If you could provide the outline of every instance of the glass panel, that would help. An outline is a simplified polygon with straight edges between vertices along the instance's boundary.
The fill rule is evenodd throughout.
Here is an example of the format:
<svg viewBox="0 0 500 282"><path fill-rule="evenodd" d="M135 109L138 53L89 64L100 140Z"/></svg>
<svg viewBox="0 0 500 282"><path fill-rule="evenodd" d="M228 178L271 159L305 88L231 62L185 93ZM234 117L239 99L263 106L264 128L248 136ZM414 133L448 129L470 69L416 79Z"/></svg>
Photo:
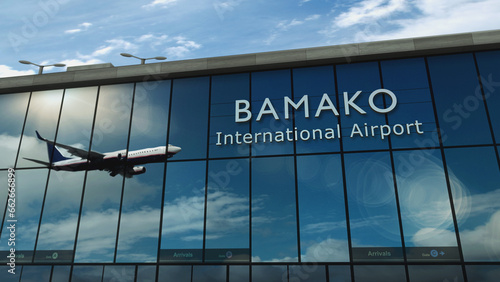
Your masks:
<svg viewBox="0 0 500 282"><path fill-rule="evenodd" d="M338 266L330 265L328 270L329 272L329 281L332 282L351 282L351 273L350 266L346 265Z"/></svg>
<svg viewBox="0 0 500 282"><path fill-rule="evenodd" d="M0 265L0 281L11 282L19 282L20 279L23 266L19 265L16 265L15 269L13 270L12 271L10 266Z"/></svg>
<svg viewBox="0 0 500 282"><path fill-rule="evenodd" d="M206 165L206 161L193 161L191 162L171 162L167 164L162 232L161 242L160 261L202 261L205 196L205 185Z"/></svg>
<svg viewBox="0 0 500 282"><path fill-rule="evenodd" d="M338 110L341 118L343 145L344 151L378 149L384 149L388 148L388 138L382 139L380 132L380 125L386 124L385 115L376 112L369 107L369 97L373 91L381 88L379 68L377 62L369 62L367 63L357 63L337 66L337 80L340 99L340 105ZM376 95L374 102L377 107L384 109L382 95ZM365 122L368 129L365 132ZM377 127L372 130L372 126L379 126ZM346 103L350 106L345 107ZM355 97L358 92L359 96Z"/></svg>
<svg viewBox="0 0 500 282"><path fill-rule="evenodd" d="M269 265L253 265L252 268L252 282L268 282L283 281L287 281L287 265L273 265L275 266Z"/></svg>
<svg viewBox="0 0 500 282"><path fill-rule="evenodd" d="M160 265L159 270L158 281L173 282L191 282L191 266L164 265Z"/></svg>
<svg viewBox="0 0 500 282"><path fill-rule="evenodd" d="M408 152L394 152L394 157L399 199L407 254L407 259L411 261L423 261L458 260L459 257L448 192L440 151L420 150Z"/></svg>
<svg viewBox="0 0 500 282"><path fill-rule="evenodd" d="M128 138L133 88L132 84L104 86L100 89L94 129L91 146L92 151L103 153L110 152L106 157L109 161L109 166L104 169L112 170L109 174L103 171L89 171L87 175L79 230L75 256L75 262L114 262L119 211L122 192L123 176L118 174L124 172L121 155L125 153Z"/></svg>
<svg viewBox="0 0 500 282"><path fill-rule="evenodd" d="M313 156L303 156L297 157L297 170L299 205L301 251L301 258L303 262L336 261L349 261L349 255L345 209L344 193L342 175L342 169L340 155L317 155Z"/></svg>
<svg viewBox="0 0 500 282"><path fill-rule="evenodd" d="M294 262L298 261L296 207L295 188L294 163L292 157L277 157L273 158L258 158L252 160L252 171L251 175L252 187L252 262L286 262L290 261Z"/></svg>
<svg viewBox="0 0 500 282"><path fill-rule="evenodd" d="M324 265L310 264L305 264L301 265L289 265L289 281L303 281L318 282L322 282L322 281L326 282L326 269Z"/></svg>
<svg viewBox="0 0 500 282"><path fill-rule="evenodd" d="M15 193L16 189L15 170L3 170L5 171L0 171L0 185L3 185L4 189L0 192L0 218L2 225L0 226L3 226L4 220L8 219L8 217L4 219L4 213L7 212L6 207L9 196L9 189ZM3 231L4 230L0 229L0 236ZM9 184L9 178L11 182ZM9 185L11 186L13 187L9 187Z"/></svg>
<svg viewBox="0 0 500 282"><path fill-rule="evenodd" d="M15 164L21 134L28 105L29 93L18 93L16 94L0 95L0 111L2 114L2 123L0 127L0 154L2 157L0 160L0 168L13 168Z"/></svg>
<svg viewBox="0 0 500 282"><path fill-rule="evenodd" d="M468 279L468 281L475 281L492 282L496 282L498 281L498 277L500 277L500 266L498 265L467 265L466 267L466 271Z"/></svg>
<svg viewBox="0 0 500 282"><path fill-rule="evenodd" d="M55 265L53 268L51 282L67 282L70 280L70 276L71 266L67 265L63 265L61 266Z"/></svg>
<svg viewBox="0 0 500 282"><path fill-rule="evenodd" d="M455 145L488 144L492 142L492 138L485 112L484 102L476 96L476 90L479 86L478 78L472 54L467 54L463 54L429 57L428 61L430 74L439 121L443 137L443 144L448 146Z"/></svg>
<svg viewBox="0 0 500 282"><path fill-rule="evenodd" d="M389 153L383 152L379 153L367 153L345 154L346 181L353 253L353 261L403 260L403 256L400 229L397 210L393 177Z"/></svg>
<svg viewBox="0 0 500 282"><path fill-rule="evenodd" d="M241 137L239 142L243 144L237 144L236 134L244 134L250 132L249 128L250 122L235 122L235 105L237 100L244 100L249 101L250 91L250 77L247 72L242 74L236 74L216 76L212 76L211 104L210 119L210 138L209 143L210 157L226 157L249 156L249 145L242 142ZM226 139L225 135L232 135Z"/></svg>
<svg viewBox="0 0 500 282"><path fill-rule="evenodd" d="M45 202L36 253L35 262L71 262L73 258L73 252L85 174L85 171L75 171L85 169L86 157L79 157L60 147L61 153L83 164L79 167L70 168L65 166L63 170L69 169L70 171L51 171ZM57 142L86 150L89 148L91 131L94 117L95 106L97 95L97 87L69 89L65 92L57 137Z"/></svg>
<svg viewBox="0 0 500 282"><path fill-rule="evenodd" d="M0 241L0 262L8 262L10 253L10 248L15 248L16 263L27 262L31 262L33 257L33 252L35 245L43 198L47 181L48 170L44 169L34 169L32 170L16 170L16 179L15 208L14 217L11 217L9 211L6 215L3 230ZM15 234L15 241L9 241L12 232ZM12 229L6 229L9 227L15 227Z"/></svg>
<svg viewBox="0 0 500 282"><path fill-rule="evenodd" d="M192 281L195 282L221 282L226 281L226 266L221 265L219 266L211 265L213 266L195 266L197 265L193 266L193 277Z"/></svg>
<svg viewBox="0 0 500 282"><path fill-rule="evenodd" d="M457 217L459 230L464 258L467 261L500 261L500 239L494 226L499 226L500 220L500 173L495 151L493 147L482 147L480 148L466 148L446 149L445 153L449 178L453 193L455 210Z"/></svg>
<svg viewBox="0 0 500 282"><path fill-rule="evenodd" d="M164 158L148 159L134 158L134 150L145 150L145 148L154 148L158 146L165 146L167 136L168 115L170 92L170 81L163 81L158 84L154 84L152 88L146 83L140 83L136 86L132 121L129 145L130 155L128 161L129 167L145 167L146 171L144 174L139 174L125 180L116 262L157 262L158 242L164 174ZM151 162L160 162L155 165Z"/></svg>
<svg viewBox="0 0 500 282"><path fill-rule="evenodd" d="M139 265L137 271L137 277L136 281L147 282L155 282L156 280L156 266L143 265Z"/></svg>
<svg viewBox="0 0 500 282"><path fill-rule="evenodd" d="M209 162L207 211L206 244L205 261L250 261L249 238L250 213L249 196L249 167L248 160L218 160Z"/></svg>
<svg viewBox="0 0 500 282"><path fill-rule="evenodd" d="M45 162L49 161L46 144L37 139L35 131L38 131L45 139L54 140L58 121L63 94L63 90L51 90L49 91L33 92L31 97L20 149L19 156L17 162L17 168L26 167L45 167L47 166L24 158L27 158L39 160Z"/></svg>
<svg viewBox="0 0 500 282"><path fill-rule="evenodd" d="M496 143L500 143L500 111L496 110L500 107L500 71L498 68L498 64L500 60L500 51L492 51L490 52L480 52L476 53L477 62L480 74L480 78L482 83L484 96L488 107L490 119L494 132ZM474 96L481 103L483 98L478 88L475 88ZM470 99L473 100L472 96Z"/></svg>
<svg viewBox="0 0 500 282"><path fill-rule="evenodd" d="M21 282L44 282L44 281L48 282L50 281L52 266L24 266L23 269L22 273Z"/></svg>
<svg viewBox="0 0 500 282"><path fill-rule="evenodd" d="M197 77L199 78L178 79L173 81L173 86L171 115L169 143L182 148L181 152L174 159L194 159L205 158L207 153L208 112L209 92L209 77Z"/></svg>
<svg viewBox="0 0 500 282"><path fill-rule="evenodd" d="M229 281L232 282L249 282L250 276L249 277L250 271L250 267L244 265L240 266L236 266L230 265L229 268Z"/></svg>
<svg viewBox="0 0 500 282"><path fill-rule="evenodd" d="M103 270L103 266L101 265L90 266L80 265L75 265L73 268L72 277L71 282L81 282L96 281L100 281L102 280Z"/></svg>
<svg viewBox="0 0 500 282"><path fill-rule="evenodd" d="M295 111L295 125L298 129L300 135L305 138L308 134L301 130L308 130L310 135L310 139L306 141L302 139L296 142L296 149L297 153L325 152L338 152L340 149L340 144L337 125L339 123L339 119L331 109L321 111L317 113L318 108L321 106L328 106L327 102L322 101L325 93L338 111L339 110L337 100L335 93L334 70L332 66L321 66L323 67L301 68L293 69L293 82L294 102L297 103L302 99L304 95L308 95L309 108L308 106L309 115L308 119L305 114L305 105L302 105L299 109Z"/></svg>
<svg viewBox="0 0 500 282"><path fill-rule="evenodd" d="M251 80L251 99L252 97L251 108L252 115L251 122L251 128L253 135L251 139L254 143L252 147L252 156L263 155L276 155L293 153L293 124L291 119L285 120L283 101L285 96L292 98L291 85L291 77L290 70L278 70L276 71L269 71L252 73ZM255 143L255 139L259 142L265 138L267 143ZM258 121L260 111L262 114L261 119ZM262 133L262 136L256 136L257 133ZM272 138L268 137L271 132Z"/></svg>
<svg viewBox="0 0 500 282"><path fill-rule="evenodd" d="M117 281L124 282L134 282L135 280L135 266L131 265L106 265L104 269L104 276L102 282L113 282Z"/></svg>
<svg viewBox="0 0 500 282"><path fill-rule="evenodd" d="M354 280L357 282L367 282L378 281L397 282L406 281L405 268L401 265L396 265L392 266L388 265L384 266L361 265L357 266L354 266Z"/></svg>
<svg viewBox="0 0 500 282"><path fill-rule="evenodd" d="M425 63L424 58L414 58L412 59L382 61L381 66L383 77L384 88L391 90L397 96L398 102L397 107L387 115L393 132L391 136L392 148L432 147L439 146L431 95L429 87Z"/></svg>
<svg viewBox="0 0 500 282"><path fill-rule="evenodd" d="M424 282L437 281L435 282L446 281L463 282L464 280L461 266L457 265L442 265L438 266L426 265L409 265L408 267L409 277L411 282Z"/></svg>

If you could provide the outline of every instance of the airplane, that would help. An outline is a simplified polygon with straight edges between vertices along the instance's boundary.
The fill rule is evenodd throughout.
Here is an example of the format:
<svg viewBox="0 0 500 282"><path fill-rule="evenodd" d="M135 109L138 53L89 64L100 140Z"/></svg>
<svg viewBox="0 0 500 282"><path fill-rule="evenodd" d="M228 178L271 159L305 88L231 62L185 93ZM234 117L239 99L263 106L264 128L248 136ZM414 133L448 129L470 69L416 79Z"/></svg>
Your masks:
<svg viewBox="0 0 500 282"><path fill-rule="evenodd" d="M121 150L105 153L90 151L59 143L43 138L38 131L35 131L38 139L42 141L46 142L48 154L50 162L43 161L29 158L24 159L41 164L49 168L56 170L72 171L95 170L103 170L109 172L110 176L115 176L119 174L129 178L135 175L142 174L146 172L145 166L135 166L142 164L163 162L181 151L180 147L175 146L168 144L168 146L160 146L152 148L147 148L133 151ZM71 158L63 156L58 147L65 149L74 157Z"/></svg>

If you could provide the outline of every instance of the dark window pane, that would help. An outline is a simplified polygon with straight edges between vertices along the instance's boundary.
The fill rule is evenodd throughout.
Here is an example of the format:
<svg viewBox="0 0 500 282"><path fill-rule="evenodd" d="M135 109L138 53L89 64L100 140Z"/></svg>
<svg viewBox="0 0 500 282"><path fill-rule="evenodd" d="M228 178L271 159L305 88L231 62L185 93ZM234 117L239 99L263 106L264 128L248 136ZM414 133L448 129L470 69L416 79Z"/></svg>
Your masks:
<svg viewBox="0 0 500 282"><path fill-rule="evenodd" d="M253 265L252 268L252 282L268 282L287 281L287 266L283 265L270 266L266 265Z"/></svg>
<svg viewBox="0 0 500 282"><path fill-rule="evenodd" d="M291 77L290 70L279 70L275 71L269 71L252 73L251 82L251 94L252 100L251 104L252 120L252 132L255 140L255 133L261 133L270 132L274 137L279 135L275 132L280 132L284 134L284 138L282 142L277 142L275 138L270 142L266 134L266 143L254 143L252 147L252 155L273 155L293 153L293 143L287 140L287 130L293 131L293 125L291 119L285 120L283 101L285 96L291 97ZM260 120L257 122L261 108L263 114ZM271 103L278 119L272 114ZM265 104L266 99L269 99L269 104ZM263 140L261 136L257 140ZM290 133L290 139L293 139Z"/></svg>
<svg viewBox="0 0 500 282"><path fill-rule="evenodd" d="M472 54L468 53L466 54L448 55L431 57L428 59L430 75L435 98L438 117L443 136L443 141L444 145L457 145L488 144L492 142L492 138L486 117L484 104L480 95L478 78Z"/></svg>
<svg viewBox="0 0 500 282"><path fill-rule="evenodd" d="M1 265L0 268L0 281L11 282L19 282L20 279L23 266L19 265L16 265L15 269L13 270L12 271L10 266ZM8 271L11 270L11 272Z"/></svg>
<svg viewBox="0 0 500 282"><path fill-rule="evenodd" d="M476 53L477 62L480 74L480 78L482 83L484 95L488 107L490 119L494 132L495 137L497 144L500 143L500 111L496 110L500 107L500 71L498 67L500 60L500 51L492 51L490 52L480 52ZM479 95L478 88L476 88L475 95L479 100L482 98Z"/></svg>
<svg viewBox="0 0 500 282"><path fill-rule="evenodd" d="M17 168L24 167L45 167L43 165L23 158L30 158L48 162L47 148L45 142L42 142L36 138L35 131L38 131L45 139L54 140L58 121L63 94L63 90L52 90L48 91L33 92L31 98L20 148L19 155L16 166Z"/></svg>
<svg viewBox="0 0 500 282"><path fill-rule="evenodd" d="M250 267L246 265L230 265L229 268L229 281L232 282L249 282L250 277L249 275L249 271Z"/></svg>
<svg viewBox="0 0 500 282"><path fill-rule="evenodd" d="M205 158L207 153L207 138L208 116L209 82L209 77L200 77L196 78L178 79L173 81L173 86L170 129L169 143L173 145L181 147L182 151L175 156L175 159L192 159Z"/></svg>
<svg viewBox="0 0 500 282"><path fill-rule="evenodd" d="M457 265L441 265L437 266L429 265L410 265L408 267L409 277L411 282L433 282L450 281L463 282L464 280L461 266Z"/></svg>
<svg viewBox="0 0 500 282"><path fill-rule="evenodd" d="M389 153L357 153L345 155L346 184L347 188L353 257L354 261L391 260L403 260L403 255L401 246L401 236L397 212L395 190Z"/></svg>
<svg viewBox="0 0 500 282"><path fill-rule="evenodd" d="M73 257L73 251L84 180L85 175L84 171L56 171L51 171L46 195L35 260L37 262L71 262ZM65 91L56 142L69 145L76 144L81 148L88 150L90 143L90 139L97 96L97 87L69 89ZM82 158L72 154L63 148L59 148L62 154L80 163ZM56 250L58 255L53 255ZM56 240L53 238L61 238Z"/></svg>
<svg viewBox="0 0 500 282"><path fill-rule="evenodd" d="M201 261L202 259L204 216L206 161L194 161L190 162L171 162L167 164L163 218L160 261Z"/></svg>
<svg viewBox="0 0 500 282"><path fill-rule="evenodd" d="M75 262L114 262L116 240L123 181L123 169L117 165L112 173L97 170L88 172L86 182L77 243L75 253ZM104 86L100 88L94 128L90 150L102 153L111 152L110 157L118 159L120 154L124 154L127 147L133 94L133 84L124 84L120 85Z"/></svg>
<svg viewBox="0 0 500 282"><path fill-rule="evenodd" d="M21 278L21 282L45 282L43 281L49 282L50 280L51 273L52 267L50 266L23 266L22 276Z"/></svg>
<svg viewBox="0 0 500 282"><path fill-rule="evenodd" d="M71 266L67 265L55 265L53 268L51 282L67 282L70 280L70 276Z"/></svg>
<svg viewBox="0 0 500 282"><path fill-rule="evenodd" d="M451 211L450 202L440 151L419 150L409 152L394 152L395 168L400 202L401 212L407 255L408 260L420 261L459 260L456 237Z"/></svg>
<svg viewBox="0 0 500 282"><path fill-rule="evenodd" d="M125 282L134 282L135 280L135 266L125 265L106 265L104 269L104 276L102 282L112 282L116 281Z"/></svg>
<svg viewBox="0 0 500 282"><path fill-rule="evenodd" d="M298 261L297 234L296 210L294 166L292 157L276 157L274 158L258 158L252 160L252 259L254 262L263 261Z"/></svg>
<svg viewBox="0 0 500 282"><path fill-rule="evenodd" d="M468 281L474 281L493 282L497 282L499 277L500 277L500 266L498 265L467 265L466 270Z"/></svg>
<svg viewBox="0 0 500 282"><path fill-rule="evenodd" d="M143 265L139 265L137 271L137 277L136 281L145 282L155 282L156 280L156 266Z"/></svg>
<svg viewBox="0 0 500 282"><path fill-rule="evenodd" d="M75 265L73 268L71 282L80 282L97 281L101 281L102 279L103 271L103 267L102 265L90 266L79 265Z"/></svg>
<svg viewBox="0 0 500 282"><path fill-rule="evenodd" d="M328 270L329 272L329 281L332 282L351 282L351 273L350 266L346 265L339 266L331 265L330 265Z"/></svg>
<svg viewBox="0 0 500 282"><path fill-rule="evenodd" d="M349 254L347 238L347 231L345 209L344 193L340 155L317 155L315 156L303 156L297 157L297 171L299 198L300 235L301 243L301 258L303 262L336 261L349 261Z"/></svg>
<svg viewBox="0 0 500 282"><path fill-rule="evenodd" d="M297 103L302 99L304 95L308 95L309 108L305 109L305 105L302 105L299 110L295 110L295 125L299 131L308 130L311 135L310 139L306 141L300 140L296 142L296 147L297 153L324 152L334 152L339 151L340 145L340 139L338 138L337 125L340 119L330 110L319 111L319 117L316 117L317 111L326 93L338 112L337 98L335 94L334 71L332 66L321 66L323 67L300 68L293 70L293 80L294 102ZM333 129L334 133L333 136L326 136L327 129ZM309 118L304 114L308 110ZM322 131L314 131L319 128Z"/></svg>
<svg viewBox="0 0 500 282"><path fill-rule="evenodd" d="M315 263L308 263L310 264L296 265L289 265L289 281L298 281L319 282L326 282L326 269L324 265L319 265Z"/></svg>
<svg viewBox="0 0 500 282"><path fill-rule="evenodd" d="M173 282L191 282L191 266L161 265L160 264L159 269L158 281Z"/></svg>
<svg viewBox="0 0 500 282"><path fill-rule="evenodd" d="M381 88L379 68L377 62L370 62L366 63L357 63L337 66L337 80L340 99L339 113L341 118L343 147L345 151L375 149L384 149L388 148L388 138L382 139L379 128L371 130L371 126L379 126L386 123L384 114L378 113L373 110L369 107L369 97L373 91ZM359 110L352 106L345 108L345 104L349 101L353 99L358 91L362 91L359 95L352 103L358 106ZM374 103L380 108L385 108L383 105L382 95L377 95ZM368 128L368 136L365 131L365 122ZM365 114L359 113L361 111L367 112ZM350 112L347 116L347 108Z"/></svg>
<svg viewBox="0 0 500 282"><path fill-rule="evenodd" d="M445 151L448 173L453 194L455 210L457 217L459 230L464 258L467 261L500 261L500 240L497 232L495 228L500 221L500 203L498 200L500 196L500 173L494 148L492 147L481 147L479 148L464 148L446 149Z"/></svg>
<svg viewBox="0 0 500 282"><path fill-rule="evenodd" d="M218 160L209 162L207 207L206 232L206 240L205 261L250 261L249 242L250 207L249 202L249 167L248 160Z"/></svg>
<svg viewBox="0 0 500 282"><path fill-rule="evenodd" d="M428 147L440 145L437 136L435 119L430 90L429 88L424 58L409 59L384 61L380 62L383 76L384 88L391 90L397 96L398 102L397 107L392 111L388 115L389 124L396 133L391 135L392 147L397 148ZM402 128L396 124L402 125ZM395 135L401 132L401 135Z"/></svg>
<svg viewBox="0 0 500 282"><path fill-rule="evenodd" d="M240 145L235 138L235 133L244 134L249 132L250 121L246 122L236 122L235 111L236 100L243 100L250 101L249 93L250 89L250 76L247 72L242 74L236 74L216 76L212 77L210 124L210 151L209 153L210 157L226 157L249 156L250 145L243 143L240 136ZM231 135L232 137L225 138L224 135Z"/></svg>
<svg viewBox="0 0 500 282"><path fill-rule="evenodd" d="M361 265L359 266L355 265L354 268L354 280L357 282L370 282L374 281L395 282L401 282L406 281L405 268L401 265L396 265L392 266L388 265L384 266Z"/></svg>
<svg viewBox="0 0 500 282"><path fill-rule="evenodd" d="M192 281L195 282L221 282L226 281L226 266L220 265L214 265L212 266L193 266L193 277Z"/></svg>
<svg viewBox="0 0 500 282"><path fill-rule="evenodd" d="M12 168L14 167L22 129L28 105L29 93L17 93L19 94L0 95L0 111L2 114L2 123L0 126L0 154L2 157L0 160L0 168ZM28 134L32 136L33 132Z"/></svg>

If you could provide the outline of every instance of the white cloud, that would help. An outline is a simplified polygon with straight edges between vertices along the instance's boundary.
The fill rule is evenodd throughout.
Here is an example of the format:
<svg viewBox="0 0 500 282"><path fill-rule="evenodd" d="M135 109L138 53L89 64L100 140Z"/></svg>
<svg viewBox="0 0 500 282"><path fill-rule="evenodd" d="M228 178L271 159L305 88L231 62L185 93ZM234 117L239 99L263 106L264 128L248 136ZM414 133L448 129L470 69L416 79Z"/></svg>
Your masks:
<svg viewBox="0 0 500 282"><path fill-rule="evenodd" d="M336 25L340 27L348 27L356 24L372 22L389 16L395 12L403 11L408 8L407 1L403 0L364 0L356 6L351 8L346 12L340 14L335 20Z"/></svg>
<svg viewBox="0 0 500 282"><path fill-rule="evenodd" d="M301 6L306 3L310 2L312 0L300 0L299 5L300 6Z"/></svg>
<svg viewBox="0 0 500 282"><path fill-rule="evenodd" d="M280 21L272 31L271 34L264 42L267 45L269 45L281 34L295 27L300 26L306 23L307 22L316 20L322 17L318 14L314 14L309 16L302 20L294 19L290 20L286 20Z"/></svg>
<svg viewBox="0 0 500 282"><path fill-rule="evenodd" d="M362 3L374 3L379 5L366 6L353 8L347 12L342 14L334 20L332 30L325 30L324 33L332 35L342 27L348 27L360 23L367 25L354 34L355 42L362 42L416 37L477 31L494 29L500 27L500 7L497 0L428 0L409 2L412 6L394 0L383 6L384 0L367 0ZM394 17L395 12L404 11L410 8L414 10L411 17L399 18ZM375 22L384 18L387 22ZM389 30L385 27L386 24L393 27Z"/></svg>
<svg viewBox="0 0 500 282"><path fill-rule="evenodd" d="M178 36L173 38L177 46L170 47L166 48L165 52L167 53L167 56L174 58L182 58L192 51L199 49L203 46L202 45L195 42L196 41L188 40L182 36Z"/></svg>
<svg viewBox="0 0 500 282"><path fill-rule="evenodd" d="M69 34L72 34L88 30L89 27L93 24L86 22L83 23L78 25L79 28L67 30L63 33Z"/></svg>
<svg viewBox="0 0 500 282"><path fill-rule="evenodd" d="M16 76L31 75L35 74L35 71L34 70L30 70L22 71L16 70L9 66L5 65L0 65L0 77L11 77Z"/></svg>
<svg viewBox="0 0 500 282"><path fill-rule="evenodd" d="M176 3L179 0L154 0L154 1L148 4L142 6L143 8L147 8L147 9L151 8L160 7L164 8L172 5Z"/></svg>

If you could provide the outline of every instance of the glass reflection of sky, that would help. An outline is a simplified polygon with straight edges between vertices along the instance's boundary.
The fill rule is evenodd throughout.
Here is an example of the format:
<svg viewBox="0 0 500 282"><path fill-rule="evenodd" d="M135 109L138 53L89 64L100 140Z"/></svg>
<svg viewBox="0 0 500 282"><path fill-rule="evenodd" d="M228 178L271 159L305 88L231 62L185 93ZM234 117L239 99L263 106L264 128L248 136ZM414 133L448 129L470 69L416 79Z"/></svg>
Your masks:
<svg viewBox="0 0 500 282"><path fill-rule="evenodd" d="M349 259L343 185L342 176L342 169L339 155L318 155L314 156L301 156L297 158L297 169L298 187L300 228L301 251L302 261L310 261L314 262L325 261L348 261Z"/></svg>
<svg viewBox="0 0 500 282"><path fill-rule="evenodd" d="M41 160L48 160L46 145L36 139L35 132L37 130L44 137L50 140L54 140L57 126L63 94L63 90L51 90L49 91L33 92L31 97L23 135L23 138L16 166L17 168L24 167L42 167L42 165L23 159L25 157Z"/></svg>
<svg viewBox="0 0 500 282"><path fill-rule="evenodd" d="M455 246L457 245L450 205L450 201L444 172L443 165L439 151L419 150L408 152L394 152L394 158L397 183L400 202L402 220L406 246Z"/></svg>
<svg viewBox="0 0 500 282"><path fill-rule="evenodd" d="M460 148L446 149L445 154L457 217L463 253L465 261L500 261L500 239L499 235L500 217L500 204L498 200L500 196L500 173L494 147L480 147L478 148Z"/></svg>
<svg viewBox="0 0 500 282"><path fill-rule="evenodd" d="M47 178L48 170L44 169L36 169L32 170L16 170L16 207L15 217L18 221L16 224L16 250L34 250L43 199ZM9 250L10 248L7 243L10 235L7 228L10 224L5 220L2 234L0 240L0 250ZM7 213L6 219L9 219Z"/></svg>
<svg viewBox="0 0 500 282"><path fill-rule="evenodd" d="M3 158L0 158L0 168L14 167L21 133L28 105L29 93L17 93L19 94L0 95L0 111L2 114L2 121L0 129L0 154Z"/></svg>
<svg viewBox="0 0 500 282"><path fill-rule="evenodd" d="M252 160L252 261L256 262L261 261L267 262L298 261L297 236L296 207L293 161L293 157L276 157L272 158L257 158Z"/></svg>
<svg viewBox="0 0 500 282"><path fill-rule="evenodd" d="M349 209L352 247L401 247L401 238L397 212L394 185L389 153L385 152L383 153L366 153L346 154L345 159L346 181Z"/></svg>
<svg viewBox="0 0 500 282"><path fill-rule="evenodd" d="M161 249L202 249L203 245L204 211L205 187L206 161L192 161L190 162L171 162L167 164L165 191L161 245Z"/></svg>

